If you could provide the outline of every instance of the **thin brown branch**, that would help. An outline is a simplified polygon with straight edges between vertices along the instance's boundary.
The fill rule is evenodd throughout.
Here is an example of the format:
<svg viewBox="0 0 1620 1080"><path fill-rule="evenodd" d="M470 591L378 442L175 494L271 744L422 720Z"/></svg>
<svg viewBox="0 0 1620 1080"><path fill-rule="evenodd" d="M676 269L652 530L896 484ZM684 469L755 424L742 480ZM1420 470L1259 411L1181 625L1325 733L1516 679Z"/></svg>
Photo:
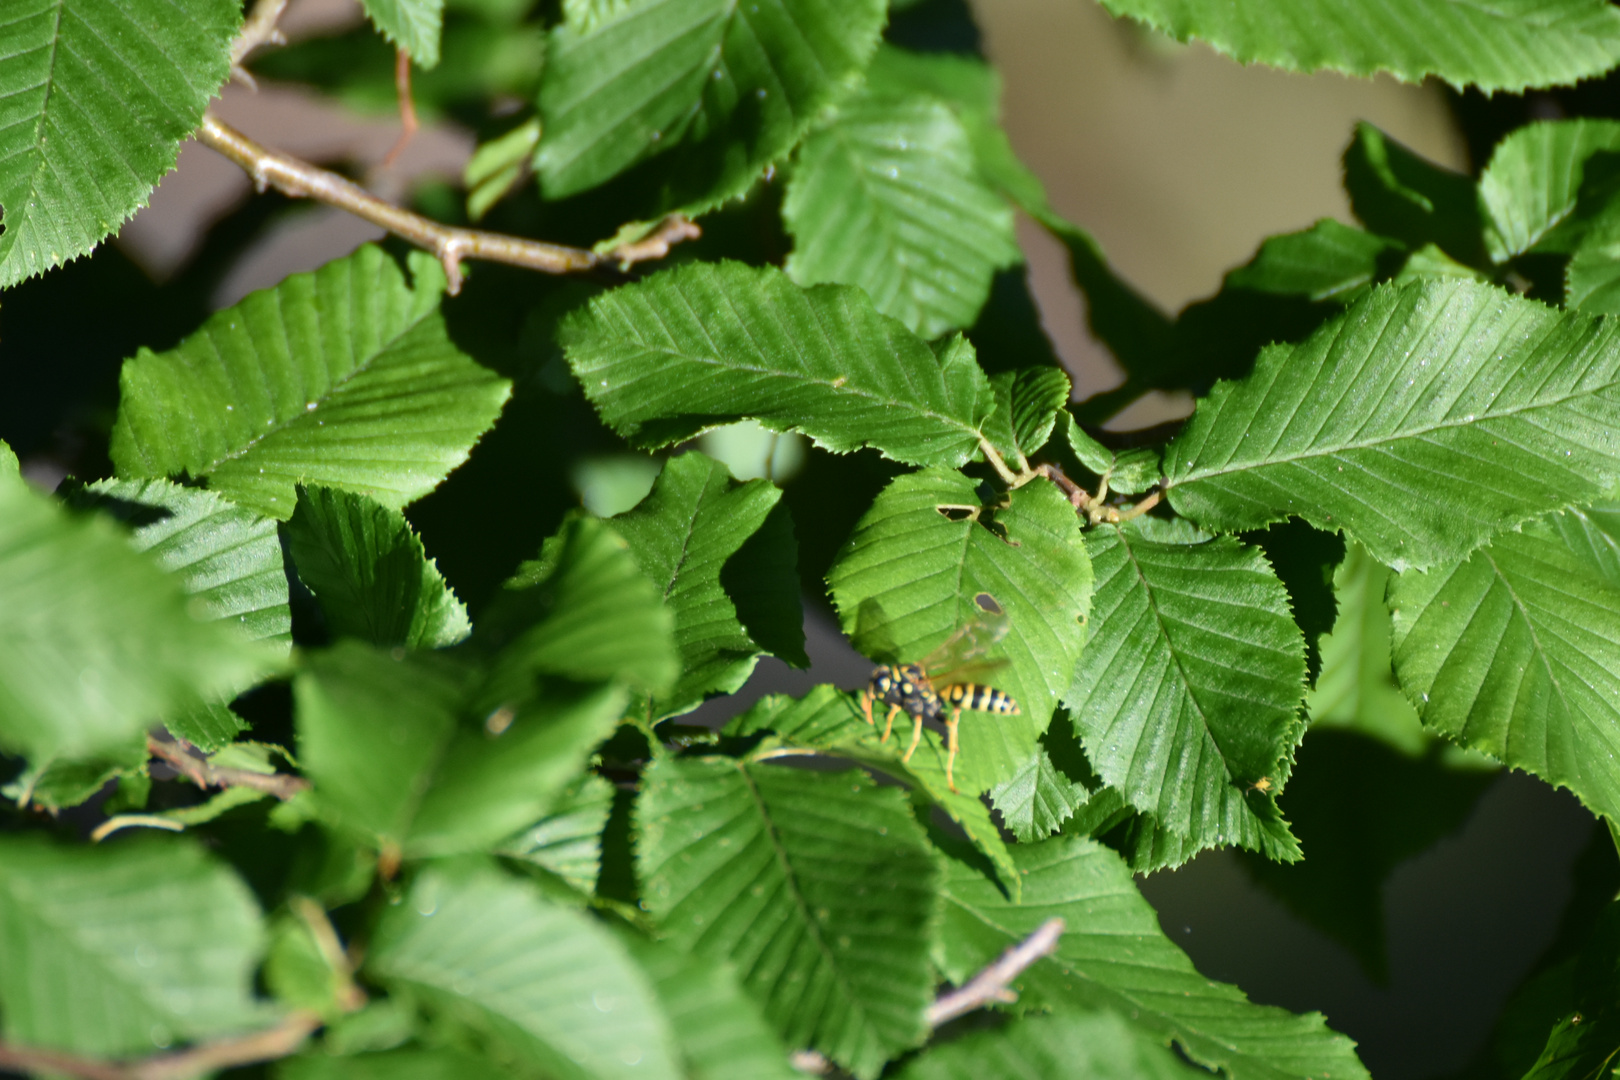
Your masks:
<svg viewBox="0 0 1620 1080"><path fill-rule="evenodd" d="M578 273L616 264L622 267L666 254L670 243L700 235L699 227L678 215L672 215L648 238L598 255L592 251L496 233L444 225L387 202L341 176L256 143L209 112L196 133L197 139L244 168L260 192L272 186L290 197L314 199L366 219L432 253L443 264L450 294L458 293L462 282L461 259L478 259L505 263L553 274Z"/></svg>
<svg viewBox="0 0 1620 1080"><path fill-rule="evenodd" d="M248 55L260 46L268 44L285 44L286 40L275 26L289 0L257 0L232 45L230 55L232 75L250 86L254 85L252 78L242 66Z"/></svg>
<svg viewBox="0 0 1620 1080"><path fill-rule="evenodd" d="M316 1013L300 1010L288 1014L278 1025L253 1033L198 1045L187 1049L125 1062L102 1061L60 1051L0 1043L0 1068L23 1072L48 1072L89 1080L185 1080L230 1067L276 1060L293 1054L323 1022Z"/></svg>
<svg viewBox="0 0 1620 1080"><path fill-rule="evenodd" d="M1009 989L1010 983L1037 961L1053 952L1066 925L1061 918L1052 918L1043 923L1025 940L1010 948L961 987L940 996L929 1008L926 1015L929 1026L935 1027L991 1003L1006 1003L1018 1000L1016 993Z"/></svg>
<svg viewBox="0 0 1620 1080"><path fill-rule="evenodd" d="M419 127L411 89L411 57L408 49L401 48L396 51L395 81L403 132L382 160L382 167L389 168L411 141Z"/></svg>
<svg viewBox="0 0 1620 1080"><path fill-rule="evenodd" d="M192 754L187 746L178 742L167 742L150 736L147 741L148 752L168 763L199 787L245 787L265 792L285 801L310 787L310 782L300 777L279 773L262 773L232 767L216 766L209 759Z"/></svg>

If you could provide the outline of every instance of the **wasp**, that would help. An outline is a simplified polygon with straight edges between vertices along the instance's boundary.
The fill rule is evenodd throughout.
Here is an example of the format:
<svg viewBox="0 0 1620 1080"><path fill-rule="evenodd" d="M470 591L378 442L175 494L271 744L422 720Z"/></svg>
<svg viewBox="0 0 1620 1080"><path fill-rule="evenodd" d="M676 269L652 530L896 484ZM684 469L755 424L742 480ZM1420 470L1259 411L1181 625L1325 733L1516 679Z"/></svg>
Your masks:
<svg viewBox="0 0 1620 1080"><path fill-rule="evenodd" d="M875 669L860 696L862 711L867 723L874 726L873 703L881 702L889 706L881 743L889 740L896 715L903 712L914 719L912 738L901 760L909 761L918 746L924 721L940 719L949 710L945 723L948 749L945 778L952 793L957 791L952 772L958 747L957 729L961 710L968 709L1006 715L1021 715L1017 701L1003 691L970 680L972 675L987 673L1004 666L1006 662L986 660L985 655L1005 634L1009 625L1005 613L987 592L975 596L977 613L940 646L918 663L883 665Z"/></svg>

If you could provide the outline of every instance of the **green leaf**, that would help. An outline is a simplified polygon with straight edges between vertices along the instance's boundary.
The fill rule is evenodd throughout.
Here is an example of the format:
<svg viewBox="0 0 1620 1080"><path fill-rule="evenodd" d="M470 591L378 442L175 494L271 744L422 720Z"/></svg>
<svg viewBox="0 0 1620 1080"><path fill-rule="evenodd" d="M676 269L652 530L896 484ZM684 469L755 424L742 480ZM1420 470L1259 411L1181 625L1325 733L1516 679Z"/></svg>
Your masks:
<svg viewBox="0 0 1620 1080"><path fill-rule="evenodd" d="M439 307L444 275L434 258L416 251L407 259L414 285L383 250L367 244L352 255L254 294L214 316L176 348L157 355L144 348L123 366L119 415L112 434L111 456L121 476L206 476L210 487L244 505L282 519L293 513L296 484L319 484L359 491L390 507L399 507L429 492L467 457L475 441L495 421L511 384L470 359L449 339Z"/></svg>
<svg viewBox="0 0 1620 1080"><path fill-rule="evenodd" d="M44 843L42 837L0 837L0 1003L7 1040L101 1057L140 1054L175 1041L202 1039L270 1020L253 998L252 978L262 946L259 911L245 883L196 845L176 838L135 837L93 848Z"/></svg>
<svg viewBox="0 0 1620 1080"><path fill-rule="evenodd" d="M571 16L552 34L539 100L545 131L534 160L547 198L558 198L592 188L636 163L680 145L666 173L668 210L689 202L699 211L745 191L768 164L788 153L820 111L844 93L873 54L887 10L882 0L774 0L741 6L718 0L640 0L620 6L588 24Z"/></svg>
<svg viewBox="0 0 1620 1080"><path fill-rule="evenodd" d="M600 873L602 836L615 800L615 787L596 773L586 773L565 787L544 817L498 849L499 854L538 866L559 877L584 894L593 894Z"/></svg>
<svg viewBox="0 0 1620 1080"><path fill-rule="evenodd" d="M250 725L227 705L216 700L166 713L163 723L172 734L207 752L212 752L231 744L240 733L248 730Z"/></svg>
<svg viewBox="0 0 1620 1080"><path fill-rule="evenodd" d="M1024 1080L1029 1077L1075 1076L1104 1080L1165 1080L1209 1076L1204 1070L1188 1065L1172 1050L1112 1012L1079 1011L1054 1016L1026 1017L992 1030L977 1031L932 1048L907 1064L896 1080Z"/></svg>
<svg viewBox="0 0 1620 1080"><path fill-rule="evenodd" d="M103 480L80 489L70 497L70 505L100 508L132 527L132 547L150 554L160 567L179 578L188 594L194 598L194 614L235 625L245 637L291 647L291 617L283 558L274 520L236 505L212 493L159 480Z"/></svg>
<svg viewBox="0 0 1620 1080"><path fill-rule="evenodd" d="M778 270L696 262L603 294L565 321L561 336L576 378L609 425L637 445L648 448L674 444L723 423L751 417L772 430L800 429L821 447L840 454L868 445L903 463L954 467L969 460L993 407L993 395L982 371L967 359L943 366L919 338L875 310L863 291L843 286L800 288Z"/></svg>
<svg viewBox="0 0 1620 1080"><path fill-rule="evenodd" d="M1564 510L1503 534L1462 562L1399 575L1389 590L1395 669L1404 691L1417 707L1425 725L1462 744L1570 790L1595 812L1620 819L1620 576L1616 572L1614 546L1620 539L1620 504L1605 501L1589 510Z"/></svg>
<svg viewBox="0 0 1620 1080"><path fill-rule="evenodd" d="M408 1048L375 1053L340 1055L309 1051L277 1062L274 1074L277 1080L509 1080L511 1073L509 1068L493 1059L450 1048Z"/></svg>
<svg viewBox="0 0 1620 1080"><path fill-rule="evenodd" d="M205 106L228 76L230 43L241 21L235 0L177 0L171 3L122 3L111 0L11 0L0 35L0 205L4 210L4 231L0 233L0 289L88 253L146 202L153 187L175 164L179 147L200 123Z"/></svg>
<svg viewBox="0 0 1620 1080"><path fill-rule="evenodd" d="M1307 230L1268 237L1250 261L1224 277L1223 290L1243 290L1277 296L1300 296L1313 301L1334 300L1342 302L1353 297L1379 277L1381 261L1401 247L1387 238L1344 225L1332 219L1321 219Z"/></svg>
<svg viewBox="0 0 1620 1080"><path fill-rule="evenodd" d="M134 552L116 525L103 519L71 516L18 481L0 480L0 748L42 759L58 755L80 759L127 743L160 715L234 692L270 672L277 662L267 647L250 645L224 623L199 619L180 579L161 570L150 556Z"/></svg>
<svg viewBox="0 0 1620 1080"><path fill-rule="evenodd" d="M1165 451L1166 487L1176 510L1211 528L1239 530L1297 515L1323 530L1342 530L1388 566L1422 568L1464 555L1489 537L1558 505L1595 499L1620 480L1620 358L1615 328L1578 313L1566 314L1472 281L1433 281L1379 287L1298 346L1275 346L1262 353L1251 376L1217 386Z"/></svg>
<svg viewBox="0 0 1620 1080"><path fill-rule="evenodd" d="M844 629L858 650L883 662L919 661L976 615L976 594L989 593L1008 616L1009 630L994 654L1009 663L983 680L1012 695L1022 708L1020 717L963 712L959 788L982 792L1008 778L1027 761L1060 695L1066 690L1086 634L1082 621L1090 607L1092 573L1074 510L1053 484L1038 481L1010 493L1006 509L982 509L973 481L957 473L929 470L896 478L861 519L826 577ZM977 516L953 520L940 508L971 507Z"/></svg>
<svg viewBox="0 0 1620 1080"><path fill-rule="evenodd" d="M823 684L797 700L783 695L768 695L727 724L723 734L746 737L773 731L778 739L763 744L759 755L766 758L782 745L817 751L825 755L841 757L885 773L913 786L914 798L926 798L938 806L993 863L1009 891L1016 895L1021 885L1001 833L973 786L963 782L954 792L945 780L946 749L936 732L925 731L918 748L909 761L900 760L909 739L902 727L899 738L884 742L876 725L867 723L854 695Z"/></svg>
<svg viewBox="0 0 1620 1080"><path fill-rule="evenodd" d="M774 653L799 666L809 666L803 650L803 620L795 562L796 542L780 489L763 479L738 484L723 465L694 450L669 460L648 498L612 522L645 574L660 590L674 621L674 639L681 656L682 675L671 690L655 699L654 719L686 712L715 692L733 693L749 678L761 653Z"/></svg>
<svg viewBox="0 0 1620 1080"><path fill-rule="evenodd" d="M1620 122L1583 119L1529 124L1510 133L1496 147L1478 185L1479 199L1489 219L1484 239L1493 261L1500 263L1529 251L1572 251L1580 235L1560 225L1580 225L1573 217L1583 194L1588 165L1595 155L1603 155L1603 165L1592 179L1613 177L1615 152L1620 152ZM1605 194L1614 194L1610 183Z"/></svg>
<svg viewBox="0 0 1620 1080"><path fill-rule="evenodd" d="M1605 72L1620 61L1620 15L1603 0L1552 0L1545 2L1484 5L1447 0L1411 0L1394 7L1367 0L1253 0L1240 9L1219 0L1101 0L1111 14L1135 18L1181 41L1197 38L1238 61L1302 72L1332 70L1356 77L1385 71L1408 83L1435 76L1457 88L1473 86L1487 93L1566 84Z"/></svg>
<svg viewBox="0 0 1620 1080"><path fill-rule="evenodd" d="M502 875L490 867L471 864L425 870L411 885L404 902L388 910L373 942L364 970L393 988L407 990L451 1016L482 1028L547 1074L598 1080L675 1080L680 1076L670 1030L647 979L611 934L585 914L548 902L535 888Z"/></svg>
<svg viewBox="0 0 1620 1080"><path fill-rule="evenodd" d="M1038 746L1030 758L1012 775L992 789L989 795L1006 826L1020 842L1030 842L1052 836L1087 800L1089 793L1084 784L1071 779L1054 765L1043 746Z"/></svg>
<svg viewBox="0 0 1620 1080"><path fill-rule="evenodd" d="M0 439L0 479L14 480L20 478L20 464L16 455L4 441Z"/></svg>
<svg viewBox="0 0 1620 1080"><path fill-rule="evenodd" d="M1431 242L1464 262L1477 263L1485 259L1480 206L1473 181L1469 177L1430 162L1365 122L1358 124L1354 136L1344 155L1345 184L1355 215L1375 233L1394 238L1415 249Z"/></svg>
<svg viewBox="0 0 1620 1080"><path fill-rule="evenodd" d="M144 734L138 734L125 745L80 760L53 758L36 759L0 790L0 795L17 803L19 808L31 805L53 813L60 809L79 805L98 793L109 781L139 778L150 784L146 769L148 755ZM108 814L116 812L103 803L102 812Z"/></svg>
<svg viewBox="0 0 1620 1080"><path fill-rule="evenodd" d="M1070 396L1071 385L1067 375L1061 368L1037 366L1001 372L990 378L996 395L997 409L991 420L986 433L1006 459L1016 468L1028 467L1028 458L1045 444Z"/></svg>
<svg viewBox="0 0 1620 1080"><path fill-rule="evenodd" d="M1302 728L1297 715L1304 688L1304 642L1290 614L1287 593L1259 550L1226 537L1200 542L1196 532L1146 518L1124 527L1100 526L1087 539L1097 578L1091 636L1065 699L1090 761L1103 780L1164 827L1192 842L1192 849L1234 843L1291 862L1299 851L1275 803L1276 792L1284 785Z"/></svg>
<svg viewBox="0 0 1620 1080"><path fill-rule="evenodd" d="M496 202L514 190L527 171L527 162L540 138L541 126L538 117L532 118L508 132L478 146L463 171L463 182L468 191L466 206L468 217L473 221L479 221Z"/></svg>
<svg viewBox="0 0 1620 1080"><path fill-rule="evenodd" d="M822 773L722 760L662 760L649 767L637 809L639 878L645 883L646 903L668 940L680 948L733 961L745 986L790 1047L813 1046L864 1080L872 1080L889 1057L922 1041L927 1032L922 1013L933 993L928 951L935 915L936 865L900 791L873 785L858 772Z"/></svg>
<svg viewBox="0 0 1620 1080"><path fill-rule="evenodd" d="M697 955L684 954L671 947L625 934L621 939L653 983L692 1080L802 1080L802 1075L791 1068L786 1050L767 1025L756 1004L744 994L732 965Z"/></svg>
<svg viewBox="0 0 1620 1080"><path fill-rule="evenodd" d="M1115 450L1103 446L1084 431L1068 412L1061 413L1068 444L1078 460L1086 467L1108 482L1110 491L1127 494L1141 493L1158 484L1162 473L1161 454L1157 447L1149 446Z"/></svg>
<svg viewBox="0 0 1620 1080"><path fill-rule="evenodd" d="M436 648L454 644L469 635L471 628L464 606L454 596L402 514L363 495L329 488L299 488L295 511L286 526L288 545L301 580L317 596L332 637L355 637L378 646L401 645L410 648Z"/></svg>
<svg viewBox="0 0 1620 1080"><path fill-rule="evenodd" d="M413 62L423 69L433 69L439 62L444 0L361 0L366 13L381 34L398 48L408 51Z"/></svg>
<svg viewBox="0 0 1620 1080"><path fill-rule="evenodd" d="M526 681L534 671L574 679L620 679L655 693L670 688L680 674L680 659L671 635L674 621L652 581L641 571L625 540L607 524L592 518L572 517L543 545L540 558L523 564L479 623L472 644L497 657L493 684L498 693L522 693L508 684Z"/></svg>
<svg viewBox="0 0 1620 1080"><path fill-rule="evenodd" d="M1012 210L979 175L967 131L946 104L924 98L901 100L865 97L841 109L835 120L810 136L801 148L782 205L783 221L796 242L786 268L795 281L805 285L833 282L859 286L871 296L876 307L927 339L971 325L988 297L994 271L1022 261L1013 232Z"/></svg>
<svg viewBox="0 0 1620 1080"><path fill-rule="evenodd" d="M942 928L941 968L951 981L961 983L1052 916L1064 917L1067 927L1053 956L1039 961L1013 982L1020 1013L1050 1009L1060 1018L1077 1011L1109 1010L1165 1045L1173 1042L1188 1059L1237 1080L1330 1076L1342 1080L1367 1077L1350 1040L1327 1029L1320 1014L1293 1015L1280 1009L1250 1004L1238 988L1201 977L1186 956L1162 934L1157 915L1138 892L1129 872L1118 856L1090 840L1064 837L1012 849L1025 880L1023 903L1014 904L975 868L952 857L945 860L945 916Z"/></svg>
<svg viewBox="0 0 1620 1080"><path fill-rule="evenodd" d="M311 656L294 684L299 755L325 817L383 847L396 847L407 857L427 857L482 849L507 837L544 814L560 790L580 771L589 752L611 732L625 707L625 691L616 685L580 686L549 680L538 685L528 700L486 718L471 708L477 690L466 667L433 655L396 656L349 641Z"/></svg>
<svg viewBox="0 0 1620 1080"><path fill-rule="evenodd" d="M1345 728L1376 738L1409 755L1420 755L1434 739L1422 727L1415 709L1397 687L1391 659L1391 625L1384 599L1391 572L1372 558L1360 544L1350 544L1335 577L1338 616L1331 632L1320 640L1322 668L1307 698L1307 711L1312 728Z"/></svg>

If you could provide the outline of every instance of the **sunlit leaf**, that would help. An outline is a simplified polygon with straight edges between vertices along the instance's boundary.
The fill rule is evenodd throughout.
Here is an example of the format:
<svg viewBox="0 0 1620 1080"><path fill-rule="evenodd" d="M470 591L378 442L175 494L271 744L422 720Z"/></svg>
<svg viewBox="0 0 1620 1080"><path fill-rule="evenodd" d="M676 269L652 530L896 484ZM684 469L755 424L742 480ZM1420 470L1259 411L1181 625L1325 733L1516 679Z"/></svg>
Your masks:
<svg viewBox="0 0 1620 1080"><path fill-rule="evenodd" d="M681 1076L671 1033L648 980L618 941L588 915L549 902L532 887L479 864L455 865L421 872L400 904L389 909L367 955L366 971L388 985L407 990L446 1013L482 1028L543 1073L594 1080L676 1080Z"/></svg>
<svg viewBox="0 0 1620 1080"><path fill-rule="evenodd" d="M1298 346L1275 346L1262 353L1249 377L1217 386L1165 451L1166 487L1175 509L1209 527L1252 529L1294 515L1323 530L1342 530L1387 565L1425 567L1465 554L1492 535L1558 505L1597 498L1620 478L1620 329L1577 313L1564 313L1472 281L1433 281L1379 287Z"/></svg>
<svg viewBox="0 0 1620 1080"><path fill-rule="evenodd" d="M637 809L639 873L649 909L668 940L683 949L728 959L789 1047L813 1046L864 1080L872 1080L890 1056L921 1041L926 1032L922 1013L933 992L927 946L936 903L934 861L899 789L876 787L859 772L822 773L722 760L662 760L650 767Z"/></svg>
<svg viewBox="0 0 1620 1080"><path fill-rule="evenodd" d="M955 362L942 365L923 342L897 322L879 314L862 291L837 285L802 289L777 270L701 263L684 266L599 296L565 323L562 336L574 374L610 426L639 446L656 447L682 441L718 424L751 417L772 430L798 429L826 449L843 453L868 444L897 460L920 465L960 466L974 451L994 401L987 379L969 355L955 354Z"/></svg>
<svg viewBox="0 0 1620 1080"><path fill-rule="evenodd" d="M78 0L10 0L0 32L0 199L4 229L0 234L0 289L85 254L146 203L152 188L174 166L180 145L199 124L204 108L228 76L228 50L242 17L235 0Z"/></svg>
<svg viewBox="0 0 1620 1080"><path fill-rule="evenodd" d="M111 454L121 476L206 476L210 487L239 503L283 519L293 514L296 484L319 484L358 491L395 508L427 493L466 458L477 438L493 423L509 393L510 383L472 360L449 339L439 303L446 282L438 262L421 252L407 258L410 277L383 250L369 245L310 274L297 274L213 316L175 349L157 355L144 348L122 368L120 412L113 431Z"/></svg>
<svg viewBox="0 0 1620 1080"><path fill-rule="evenodd" d="M259 911L245 882L190 842L173 838L131 837L97 847L49 844L43 837L7 837L0 841L0 1001L6 1038L15 1042L101 1056L139 1055L174 1041L201 1039L272 1020L253 999L252 978L262 945Z"/></svg>

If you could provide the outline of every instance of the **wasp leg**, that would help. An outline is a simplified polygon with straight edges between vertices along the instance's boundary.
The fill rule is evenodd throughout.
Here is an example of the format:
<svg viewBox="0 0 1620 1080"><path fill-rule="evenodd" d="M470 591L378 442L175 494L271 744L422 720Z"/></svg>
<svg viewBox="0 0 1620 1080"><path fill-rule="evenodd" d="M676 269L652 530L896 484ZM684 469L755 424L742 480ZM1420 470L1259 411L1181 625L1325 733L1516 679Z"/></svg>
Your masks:
<svg viewBox="0 0 1620 1080"><path fill-rule="evenodd" d="M947 731L948 753L945 772L948 788L953 793L959 793L953 778L953 768L958 748L958 723L961 709L957 708L952 710L951 716L947 722Z"/></svg>
<svg viewBox="0 0 1620 1080"><path fill-rule="evenodd" d="M885 731L880 739L880 743L886 743L891 736L893 723L896 715L902 711L900 706L891 704L886 720Z"/></svg>
<svg viewBox="0 0 1620 1080"><path fill-rule="evenodd" d="M861 691L859 696L860 698L861 708L866 721L869 725L875 725L872 714L873 696L869 688Z"/></svg>
<svg viewBox="0 0 1620 1080"><path fill-rule="evenodd" d="M914 727L913 734L906 751L902 756L901 761L908 763L918 746L923 726L923 717L917 713L914 717Z"/></svg>

